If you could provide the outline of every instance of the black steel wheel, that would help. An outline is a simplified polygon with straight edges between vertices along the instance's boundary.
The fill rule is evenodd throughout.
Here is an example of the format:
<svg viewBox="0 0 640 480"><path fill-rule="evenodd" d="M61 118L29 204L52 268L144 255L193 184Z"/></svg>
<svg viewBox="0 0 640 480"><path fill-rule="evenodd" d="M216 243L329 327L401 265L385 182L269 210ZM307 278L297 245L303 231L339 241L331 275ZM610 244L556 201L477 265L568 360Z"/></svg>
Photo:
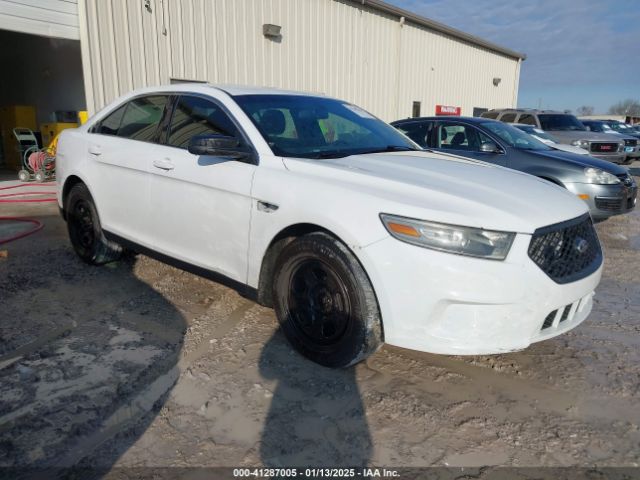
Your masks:
<svg viewBox="0 0 640 480"><path fill-rule="evenodd" d="M90 264L99 265L116 260L122 255L122 248L116 243L106 239L102 230L95 205L86 185L81 183L73 186L67 197L65 207L69 237L75 251L82 260Z"/></svg>
<svg viewBox="0 0 640 480"><path fill-rule="evenodd" d="M378 305L373 289L367 276L357 259L341 242L326 233L314 233L297 239L286 246L279 256L275 271L273 295L276 313L284 333L293 346L306 357L320 364L331 367L346 367L362 360L376 351L382 343L382 329Z"/></svg>

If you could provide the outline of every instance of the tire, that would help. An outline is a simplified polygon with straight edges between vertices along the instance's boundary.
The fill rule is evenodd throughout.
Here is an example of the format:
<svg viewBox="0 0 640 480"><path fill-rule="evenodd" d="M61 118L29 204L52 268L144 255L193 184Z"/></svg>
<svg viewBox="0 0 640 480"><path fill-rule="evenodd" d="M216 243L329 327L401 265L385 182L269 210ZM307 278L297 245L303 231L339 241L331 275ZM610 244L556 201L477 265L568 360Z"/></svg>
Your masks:
<svg viewBox="0 0 640 480"><path fill-rule="evenodd" d="M65 204L68 231L70 240L77 255L88 264L100 265L117 260L122 256L122 248L117 243L107 240L103 232L94 202L85 184L79 183L72 187L67 197Z"/></svg>
<svg viewBox="0 0 640 480"><path fill-rule="evenodd" d="M273 292L274 306L282 331L295 349L304 356L321 365L334 368L348 367L363 360L375 352L383 344L382 322L374 290L363 268L348 248L335 238L325 233L313 233L298 238L284 247L277 260L274 272Z"/></svg>

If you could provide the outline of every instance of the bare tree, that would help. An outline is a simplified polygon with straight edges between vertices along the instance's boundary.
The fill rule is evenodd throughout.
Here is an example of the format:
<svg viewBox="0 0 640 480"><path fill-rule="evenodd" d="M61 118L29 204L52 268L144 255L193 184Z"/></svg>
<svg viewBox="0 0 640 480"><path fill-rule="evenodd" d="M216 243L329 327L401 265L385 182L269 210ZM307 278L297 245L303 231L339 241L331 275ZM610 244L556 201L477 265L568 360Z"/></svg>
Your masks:
<svg viewBox="0 0 640 480"><path fill-rule="evenodd" d="M640 115L640 101L632 99L627 99L617 103L613 105L609 108L609 113L616 115Z"/></svg>
<svg viewBox="0 0 640 480"><path fill-rule="evenodd" d="M592 106L591 106L584 105L577 108L576 112L578 116L588 116L593 115L594 111L594 107Z"/></svg>

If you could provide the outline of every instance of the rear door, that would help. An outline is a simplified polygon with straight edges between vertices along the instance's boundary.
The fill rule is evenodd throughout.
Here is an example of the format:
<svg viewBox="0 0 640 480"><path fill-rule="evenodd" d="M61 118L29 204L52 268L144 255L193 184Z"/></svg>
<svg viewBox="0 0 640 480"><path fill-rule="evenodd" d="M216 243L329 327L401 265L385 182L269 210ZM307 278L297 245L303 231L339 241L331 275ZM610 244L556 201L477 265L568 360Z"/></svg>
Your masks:
<svg viewBox="0 0 640 480"><path fill-rule="evenodd" d="M491 142L497 145L495 141L476 127L472 125L460 122L452 121L439 121L436 126L432 131L430 137L430 144L433 149L479 160L504 166L508 165L505 153L500 153L484 152L479 148L484 144Z"/></svg>
<svg viewBox="0 0 640 480"><path fill-rule="evenodd" d="M88 137L88 156L92 162L94 178L91 183L91 187L103 228L108 231L138 243L147 244L152 240L149 220L150 168L152 163L160 153L160 147L157 143L161 122L167 111L169 96L156 94L138 97L129 101L109 114L90 129Z"/></svg>
<svg viewBox="0 0 640 480"><path fill-rule="evenodd" d="M246 282L251 208L251 187L256 165L220 157L192 155L187 149L189 142L194 135L217 134L238 137L244 145L249 143L220 100L209 96L186 94L176 99L172 115L163 137L162 156L152 163L151 202L150 218L153 226L155 249L176 259L217 272L237 281Z"/></svg>

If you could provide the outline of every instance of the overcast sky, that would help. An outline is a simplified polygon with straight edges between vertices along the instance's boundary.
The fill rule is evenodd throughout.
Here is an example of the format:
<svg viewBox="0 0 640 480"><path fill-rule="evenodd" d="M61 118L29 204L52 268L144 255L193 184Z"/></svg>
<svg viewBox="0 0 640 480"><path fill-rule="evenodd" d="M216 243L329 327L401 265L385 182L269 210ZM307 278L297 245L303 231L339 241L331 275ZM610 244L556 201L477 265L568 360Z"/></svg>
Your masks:
<svg viewBox="0 0 640 480"><path fill-rule="evenodd" d="M540 101L543 108L574 109L582 105L595 106L596 112L605 113L610 105L626 98L640 99L640 0L386 0L393 4L506 47L527 54L521 72L518 104L522 107L537 107Z"/></svg>

